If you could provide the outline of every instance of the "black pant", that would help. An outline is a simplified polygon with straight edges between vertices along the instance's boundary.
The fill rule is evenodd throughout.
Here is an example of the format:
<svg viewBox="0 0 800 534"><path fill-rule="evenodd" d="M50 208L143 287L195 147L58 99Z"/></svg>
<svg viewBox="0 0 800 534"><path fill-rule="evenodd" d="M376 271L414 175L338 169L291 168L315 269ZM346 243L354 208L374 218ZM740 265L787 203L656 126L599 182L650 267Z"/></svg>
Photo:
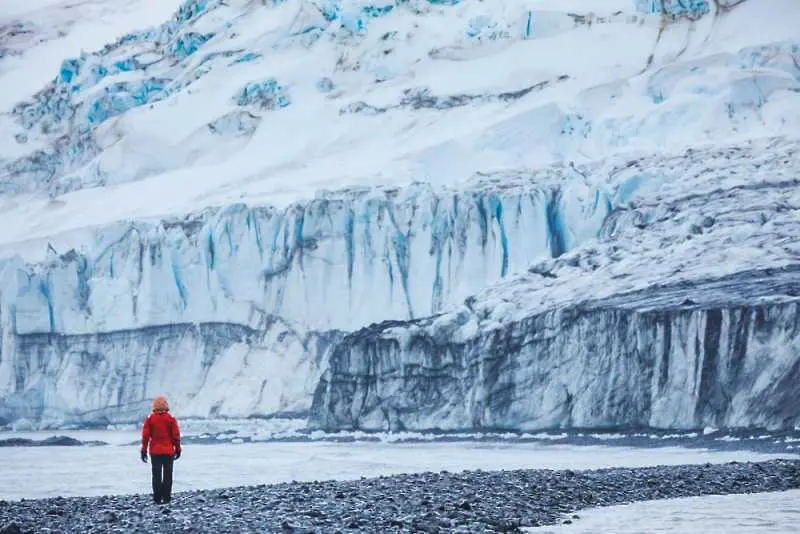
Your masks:
<svg viewBox="0 0 800 534"><path fill-rule="evenodd" d="M174 460L172 455L151 455L152 478L153 498L156 503L166 503L170 502L171 498L173 467Z"/></svg>

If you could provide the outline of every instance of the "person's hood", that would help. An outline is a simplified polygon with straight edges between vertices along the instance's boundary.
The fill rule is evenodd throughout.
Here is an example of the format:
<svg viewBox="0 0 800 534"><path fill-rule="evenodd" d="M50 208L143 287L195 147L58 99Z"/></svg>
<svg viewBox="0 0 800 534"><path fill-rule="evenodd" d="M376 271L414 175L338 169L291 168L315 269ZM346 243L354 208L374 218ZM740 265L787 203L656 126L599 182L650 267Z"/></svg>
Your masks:
<svg viewBox="0 0 800 534"><path fill-rule="evenodd" d="M166 397L162 396L157 396L153 401L153 412L169 412L169 406Z"/></svg>

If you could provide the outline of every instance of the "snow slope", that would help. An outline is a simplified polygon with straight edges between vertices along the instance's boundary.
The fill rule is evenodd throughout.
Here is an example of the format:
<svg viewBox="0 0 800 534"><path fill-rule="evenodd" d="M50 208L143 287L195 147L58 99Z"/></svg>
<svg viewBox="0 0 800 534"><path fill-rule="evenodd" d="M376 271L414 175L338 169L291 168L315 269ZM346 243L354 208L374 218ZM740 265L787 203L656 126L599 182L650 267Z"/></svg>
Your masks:
<svg viewBox="0 0 800 534"><path fill-rule="evenodd" d="M444 317L465 317L458 307L468 297L491 318L465 322L451 342L459 343L533 315L569 305L583 295L598 298L666 283L721 277L795 262L797 138L800 122L799 11L793 0L731 1L497 1L284 1L88 2L75 4L43 0L0 11L0 355L0 419L112 420L133 418L154 392L167 389L179 409L192 415L237 416L307 411L329 357L350 349L348 333L383 320L409 321L450 310ZM684 426L698 421L670 416L649 423ZM741 424L776 421L748 417L723 421ZM764 209L737 209L766 197ZM796 342L790 335L769 341L782 346ZM621 423L641 417L622 411ZM524 274L533 262L539 274Z"/></svg>
<svg viewBox="0 0 800 534"><path fill-rule="evenodd" d="M560 2L537 2L534 12L524 2L508 0L490 10L479 2L445 5L416 0L373 18L363 2L335 3L327 16L310 2L229 2L224 7L206 0L186 3L186 9L155 30L126 34L110 47L66 62L41 92L4 105L4 185L10 192L48 191L59 198L55 206L45 199L6 204L3 241L17 241L120 219L180 213L233 202L285 204L319 189L364 184L405 184L416 179L442 185L462 181L478 171L527 167L562 161L589 161L622 151L672 149L699 143L797 132L796 10L792 0L749 1L728 12L663 24L661 17L639 15L626 0L571 4L578 13L571 16ZM215 35L178 52L182 36ZM239 93L247 87L259 92L240 101ZM97 184L121 184L98 191L83 190ZM15 87L20 81L3 77L0 82ZM281 104L270 103L275 93L286 98ZM276 86L251 86L275 79ZM518 97L513 93L533 87L531 92ZM101 197L106 210L95 207Z"/></svg>

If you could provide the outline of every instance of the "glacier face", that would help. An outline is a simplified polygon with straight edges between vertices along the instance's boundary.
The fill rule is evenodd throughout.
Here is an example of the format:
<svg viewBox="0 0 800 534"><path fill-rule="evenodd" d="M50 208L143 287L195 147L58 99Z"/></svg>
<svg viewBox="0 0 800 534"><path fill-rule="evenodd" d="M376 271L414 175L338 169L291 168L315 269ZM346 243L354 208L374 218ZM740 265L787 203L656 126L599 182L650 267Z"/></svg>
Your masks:
<svg viewBox="0 0 800 534"><path fill-rule="evenodd" d="M749 273L706 282L724 297L722 302L708 302L706 283L698 282L688 287L664 287L631 296L637 305L630 305L624 294L611 301L588 302L540 314L481 332L465 342L436 327L436 318L407 323L390 322L350 335L338 346L317 389L311 422L324 429L401 430L443 430L488 429L531 430L565 427L656 427L661 428L744 427L790 428L800 423L798 388L800 376L800 269ZM648 299L663 299L662 291L673 297L654 310ZM787 288L795 297L786 298Z"/></svg>
<svg viewBox="0 0 800 534"><path fill-rule="evenodd" d="M680 428L701 424L777 426L797 424L792 354L797 352L793 272L797 256L797 133L800 128L800 56L792 1L695 0L570 2L472 1L177 0L169 20L142 31L123 24L107 45L63 59L41 79L49 82L17 99L25 80L11 66L40 57L30 34L41 35L40 49L80 26L56 0L33 19L0 20L0 85L16 89L0 97L0 422L23 418L57 423L137 420L149 397L164 391L184 416L236 417L307 413L323 428L453 428L639 424ZM129 0L125 9L149 11L148 0ZM717 287L746 290L722 299ZM760 288L777 271L778 289Z"/></svg>
<svg viewBox="0 0 800 534"><path fill-rule="evenodd" d="M340 336L339 332L303 333L278 318L266 317L258 329L236 324L212 323L175 324L101 333L71 335L40 333L17 334L4 337L0 374L3 378L3 401L0 405L0 421L28 420L47 427L68 424L102 425L114 422L136 422L149 408L149 400L156 391L170 391L170 397L186 417L219 417L289 415L305 414L308 409L307 399L315 387L326 351Z"/></svg>
<svg viewBox="0 0 800 534"><path fill-rule="evenodd" d="M688 187L672 197L666 189L656 204L633 198L631 208L617 210L607 218L598 243L532 266L529 273L498 284L445 313L421 320L374 325L347 336L335 349L315 394L311 422L324 429L413 430L446 429L652 426L667 428L697 428L705 425L789 428L800 423L800 274L798 234L800 230L800 182L796 179L800 158L794 143L764 155L765 145L733 150L691 152L662 166L682 175ZM751 170L759 170L759 180L752 180ZM768 269L750 269L752 265L772 266Z"/></svg>
<svg viewBox="0 0 800 534"><path fill-rule="evenodd" d="M596 236L612 207L610 195L601 188L578 183L558 183L558 176L566 171L525 175L503 178L503 187L488 182L484 188L458 191L435 190L425 184L402 189L345 191L325 194L306 204L296 204L284 210L236 205L155 223L123 223L97 231L92 238L95 247L83 254L72 250L40 264L28 265L18 257L0 261L0 304L15 333L85 334L185 322L232 322L249 325L272 313L315 330L351 329L386 318L413 318L437 312L446 304L460 301L489 283L528 266L535 258L560 255L580 242ZM551 186L540 183L549 177Z"/></svg>
<svg viewBox="0 0 800 534"><path fill-rule="evenodd" d="M154 224L139 222L101 228L94 237L95 248L84 254L73 250L38 264L26 264L20 257L0 261L0 389L4 413L57 421L124 417L156 391L167 388L185 413L208 415L266 415L306 412L330 343L311 343L309 339L335 339L338 333L388 318L407 319L428 315L479 290L486 283L526 268L536 257L556 256L597 235L612 206L610 196L601 189L563 180L572 169L557 169L532 175L503 176L501 187L484 176L485 186L467 191L436 191L424 184L401 189L332 192L283 210L236 205ZM257 376L261 389L240 386ZM240 384L233 389L223 387L228 379Z"/></svg>

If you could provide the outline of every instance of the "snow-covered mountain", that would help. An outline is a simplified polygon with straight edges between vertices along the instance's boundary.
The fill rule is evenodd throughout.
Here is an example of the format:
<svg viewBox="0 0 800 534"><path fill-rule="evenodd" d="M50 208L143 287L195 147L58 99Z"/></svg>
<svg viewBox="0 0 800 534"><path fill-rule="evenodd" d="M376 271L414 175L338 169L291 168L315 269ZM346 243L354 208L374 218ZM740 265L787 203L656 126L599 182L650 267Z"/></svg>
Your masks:
<svg viewBox="0 0 800 534"><path fill-rule="evenodd" d="M98 0L74 4L58 0L0 2L0 421L90 422L135 420L154 394L165 391L183 416L239 417L310 413L313 424L328 428L537 428L557 426L787 426L800 424L799 246L800 10L794 0L495 0L316 1L304 0Z"/></svg>

